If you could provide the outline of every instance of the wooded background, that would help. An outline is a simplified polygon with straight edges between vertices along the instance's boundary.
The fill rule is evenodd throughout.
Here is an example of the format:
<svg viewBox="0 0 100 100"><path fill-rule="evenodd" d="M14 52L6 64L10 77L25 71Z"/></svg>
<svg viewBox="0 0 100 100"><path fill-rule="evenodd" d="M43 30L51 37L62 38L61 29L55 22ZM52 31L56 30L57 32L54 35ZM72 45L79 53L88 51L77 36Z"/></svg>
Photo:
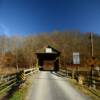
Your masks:
<svg viewBox="0 0 100 100"><path fill-rule="evenodd" d="M17 66L19 69L33 67L31 66L35 66L36 62L36 55L35 53L40 51L41 50L46 46L49 45L55 48L61 52L61 65L64 67L66 67L67 64L72 64L73 62L73 52L78 52L80 53L81 65L79 66L86 67L86 66L88 67L87 61L91 56L91 46L90 37L90 33L72 32L56 32L58 31L47 34L49 33L44 33L36 35L20 36L16 36L8 37L5 35L0 36L0 73L2 73L5 71L7 72L5 73L16 71ZM100 63L100 35L94 33L93 39L93 43L94 47L93 46L94 51L94 55L98 60L98 66Z"/></svg>

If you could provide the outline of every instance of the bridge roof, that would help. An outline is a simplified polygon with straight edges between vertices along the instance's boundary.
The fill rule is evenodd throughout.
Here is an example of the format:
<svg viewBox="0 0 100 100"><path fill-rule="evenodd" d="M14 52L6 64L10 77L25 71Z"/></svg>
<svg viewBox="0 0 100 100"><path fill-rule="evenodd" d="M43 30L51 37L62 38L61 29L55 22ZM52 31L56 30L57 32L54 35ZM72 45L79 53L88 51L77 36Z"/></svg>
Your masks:
<svg viewBox="0 0 100 100"><path fill-rule="evenodd" d="M36 54L42 54L40 55L47 54L61 54L59 53L61 52L56 49L48 45L49 46L46 46L43 48L39 50L38 51Z"/></svg>

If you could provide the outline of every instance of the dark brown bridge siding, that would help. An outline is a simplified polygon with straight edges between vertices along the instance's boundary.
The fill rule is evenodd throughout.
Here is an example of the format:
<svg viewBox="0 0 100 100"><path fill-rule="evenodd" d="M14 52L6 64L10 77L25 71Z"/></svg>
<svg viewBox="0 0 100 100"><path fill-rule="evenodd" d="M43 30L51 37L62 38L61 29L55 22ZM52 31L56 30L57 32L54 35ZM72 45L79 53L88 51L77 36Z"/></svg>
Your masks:
<svg viewBox="0 0 100 100"><path fill-rule="evenodd" d="M49 71L59 71L59 60L60 56L59 58L60 54L56 53L37 53L38 65L40 66L40 70Z"/></svg>

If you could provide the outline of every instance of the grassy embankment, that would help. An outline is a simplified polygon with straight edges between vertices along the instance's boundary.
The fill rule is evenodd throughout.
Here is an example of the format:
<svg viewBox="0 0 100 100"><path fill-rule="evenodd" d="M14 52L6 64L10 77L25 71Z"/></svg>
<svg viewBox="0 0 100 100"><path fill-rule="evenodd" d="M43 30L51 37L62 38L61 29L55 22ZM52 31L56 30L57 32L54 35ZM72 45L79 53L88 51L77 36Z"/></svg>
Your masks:
<svg viewBox="0 0 100 100"><path fill-rule="evenodd" d="M33 75L29 75L26 79L26 81L23 85L22 83L21 86L13 88L14 87L10 88L7 89L1 93L0 94L0 100L5 100L7 97L7 100L25 100L25 97L28 90L32 83L33 77ZM0 75L5 75L9 74L16 73L16 69L15 68L11 68L3 67L5 68L1 67L0 68ZM22 70L21 68L20 70Z"/></svg>
<svg viewBox="0 0 100 100"><path fill-rule="evenodd" d="M100 100L100 90L95 90L88 87L84 86L78 84L75 79L68 79L68 80L71 84L72 85L77 89L87 95L91 97L92 99L93 100ZM97 96L96 97L96 95L97 95Z"/></svg>
<svg viewBox="0 0 100 100"><path fill-rule="evenodd" d="M27 78L25 83L22 84L18 90L19 91L16 91L10 99L11 100L25 100L26 97L28 92L29 87L32 85L33 75L29 75L31 76L27 76L29 77Z"/></svg>

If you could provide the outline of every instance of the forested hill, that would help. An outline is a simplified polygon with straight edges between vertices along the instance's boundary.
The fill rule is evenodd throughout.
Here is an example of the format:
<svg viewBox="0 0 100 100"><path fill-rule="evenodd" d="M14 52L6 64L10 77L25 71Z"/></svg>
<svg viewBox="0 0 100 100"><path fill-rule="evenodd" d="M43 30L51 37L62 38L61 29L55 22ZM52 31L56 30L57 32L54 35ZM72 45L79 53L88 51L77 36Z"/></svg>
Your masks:
<svg viewBox="0 0 100 100"><path fill-rule="evenodd" d="M28 67L33 66L36 64L36 57L35 53L39 51L41 49L48 45L49 45L57 49L61 52L61 63L62 65L67 64L72 64L72 53L74 52L78 52L80 53L81 61L81 65L84 65L89 57L91 57L91 48L90 33L71 32L52 32L51 34L45 33L34 36L35 35L24 36L26 37L19 36L7 37L6 35L0 36L0 68L16 68L16 65L20 68ZM100 35L96 34L94 34L93 37L93 42L94 48L93 46L94 51L94 55L100 62Z"/></svg>

